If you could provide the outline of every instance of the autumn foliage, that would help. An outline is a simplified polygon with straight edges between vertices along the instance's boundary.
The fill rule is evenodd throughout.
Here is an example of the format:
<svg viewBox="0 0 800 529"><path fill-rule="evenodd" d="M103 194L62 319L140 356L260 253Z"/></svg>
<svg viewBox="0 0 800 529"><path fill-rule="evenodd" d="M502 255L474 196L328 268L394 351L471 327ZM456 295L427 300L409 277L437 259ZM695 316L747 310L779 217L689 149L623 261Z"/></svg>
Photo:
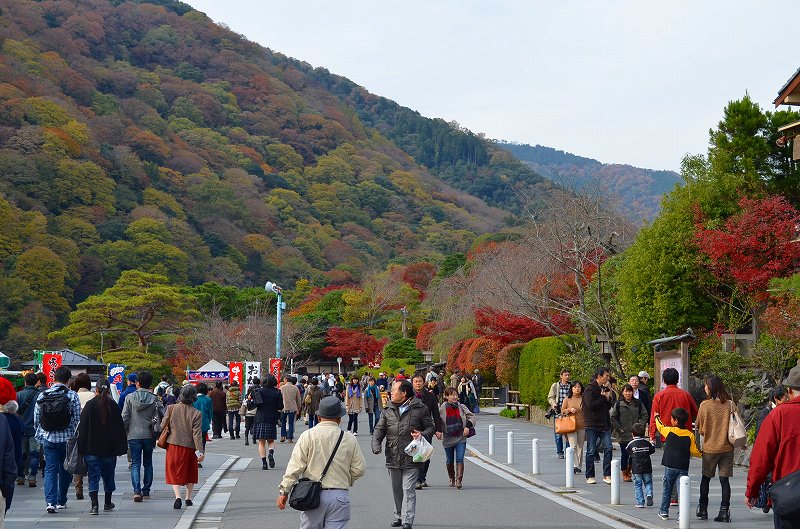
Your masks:
<svg viewBox="0 0 800 529"><path fill-rule="evenodd" d="M475 318L476 334L487 338L497 343L502 347L515 342L526 342L539 337L550 336L551 332L541 324L536 322L529 318L504 311L498 311L486 306L475 311ZM564 322L557 323L561 326L567 323L567 317L555 314L554 318L563 318Z"/></svg>
<svg viewBox="0 0 800 529"><path fill-rule="evenodd" d="M431 349L431 338L437 331L439 326L439 322L427 322L419 327L416 338L416 348L420 351L426 351Z"/></svg>
<svg viewBox="0 0 800 529"><path fill-rule="evenodd" d="M377 339L359 330L336 327L329 328L325 337L327 345L322 351L325 356L331 358L341 357L347 359L359 357L363 365L376 363L380 363L383 349L388 340L387 338Z"/></svg>

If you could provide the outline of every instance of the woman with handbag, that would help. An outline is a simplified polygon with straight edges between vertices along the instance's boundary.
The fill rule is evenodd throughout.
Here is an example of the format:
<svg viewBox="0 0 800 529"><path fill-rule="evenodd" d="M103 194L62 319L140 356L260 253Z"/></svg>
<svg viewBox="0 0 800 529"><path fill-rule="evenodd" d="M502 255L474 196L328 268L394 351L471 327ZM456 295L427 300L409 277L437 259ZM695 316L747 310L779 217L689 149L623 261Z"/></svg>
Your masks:
<svg viewBox="0 0 800 529"><path fill-rule="evenodd" d="M700 488L700 496L696 514L697 518L708 519L708 498L711 479L719 468L719 479L722 490L722 496L719 513L713 520L720 522L730 522L730 500L731 490L729 480L733 473L734 447L729 440L729 432L730 418L735 406L730 397L721 378L715 375L708 375L705 379L704 387L707 397L699 406L696 427L698 432L703 438L702 473Z"/></svg>
<svg viewBox="0 0 800 529"><path fill-rule="evenodd" d="M633 387L629 384L625 384L619 398L611 409L611 418L612 426L617 434L617 439L620 445L621 459L621 468L623 481L632 482L632 474L630 466L629 455L626 449L627 445L633 438L632 428L634 423L641 423L647 425L649 417L646 407L640 400L633 397L634 392Z"/></svg>
<svg viewBox="0 0 800 529"><path fill-rule="evenodd" d="M448 387L444 392L445 402L439 406L440 417L445 427L443 432L436 432L437 438L441 440L446 453L446 467L450 481L448 486L462 489L464 469L464 456L466 449L467 439L474 431L476 421L473 412L459 400L459 391L452 387Z"/></svg>
<svg viewBox="0 0 800 529"><path fill-rule="evenodd" d="M570 396L562 400L561 413L575 418L575 431L565 434L569 443L569 446L573 448L575 465L573 470L575 474L580 474L583 458L584 445L586 440L582 405L583 385L580 381L575 381L570 388Z"/></svg>
<svg viewBox="0 0 800 529"><path fill-rule="evenodd" d="M458 387L459 402L468 407L470 411L473 411L478 402L478 397L473 382L462 376Z"/></svg>
<svg viewBox="0 0 800 529"><path fill-rule="evenodd" d="M259 455L262 460L262 470L275 467L274 452L275 440L277 436L277 426L283 407L283 395L277 388L277 378L268 374L262 386L254 390L253 400L262 402L258 405L253 428L253 437L258 440ZM258 392L258 396L254 394Z"/></svg>
<svg viewBox="0 0 800 529"><path fill-rule="evenodd" d="M166 441L165 481L172 486L175 496L173 507L180 510L182 503L180 486L186 486L185 502L188 507L192 505L192 493L193 487L198 481L198 463L204 459L203 442L201 431L202 421L202 413L193 407L197 397L197 390L193 385L188 384L181 389L178 402L169 407L162 421L162 433L157 444L161 447Z"/></svg>
<svg viewBox="0 0 800 529"><path fill-rule="evenodd" d="M253 425L257 411L257 407L253 399L253 391L259 388L261 383L259 377L253 377L250 386L242 403L240 410L240 415L244 417L245 433L245 445L249 446L249 439L252 431ZM256 440L254 437L252 443L256 445Z"/></svg>
<svg viewBox="0 0 800 529"><path fill-rule="evenodd" d="M87 467L89 495L91 502L90 514L97 515L99 511L99 483L102 478L105 494L104 511L111 511L116 506L111 501L115 485L114 475L118 456L125 454L128 448L126 432L119 407L110 396L110 389L108 380L101 380L97 384L95 397L87 402L82 411L78 431L78 451L83 455Z"/></svg>

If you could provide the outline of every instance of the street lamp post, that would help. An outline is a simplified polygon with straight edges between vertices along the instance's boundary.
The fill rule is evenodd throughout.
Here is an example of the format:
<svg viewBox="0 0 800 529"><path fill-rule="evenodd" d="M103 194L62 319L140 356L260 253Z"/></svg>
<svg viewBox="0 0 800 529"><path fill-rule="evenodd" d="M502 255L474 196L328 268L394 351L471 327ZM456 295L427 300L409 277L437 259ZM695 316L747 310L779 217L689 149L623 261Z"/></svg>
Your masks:
<svg viewBox="0 0 800 529"><path fill-rule="evenodd" d="M281 313L285 306L282 300L282 288L270 281L265 284L265 290L275 293L277 297L276 324L276 358L280 359L281 355Z"/></svg>

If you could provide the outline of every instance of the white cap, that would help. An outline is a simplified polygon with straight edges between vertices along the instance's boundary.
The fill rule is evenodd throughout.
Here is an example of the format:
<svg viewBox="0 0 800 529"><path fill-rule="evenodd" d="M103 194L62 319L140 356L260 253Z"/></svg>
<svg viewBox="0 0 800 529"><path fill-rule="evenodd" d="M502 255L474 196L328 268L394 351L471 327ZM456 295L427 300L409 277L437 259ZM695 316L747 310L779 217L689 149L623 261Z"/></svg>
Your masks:
<svg viewBox="0 0 800 529"><path fill-rule="evenodd" d="M638 373L638 377L643 378L651 378L651 376L645 371L641 371Z"/></svg>

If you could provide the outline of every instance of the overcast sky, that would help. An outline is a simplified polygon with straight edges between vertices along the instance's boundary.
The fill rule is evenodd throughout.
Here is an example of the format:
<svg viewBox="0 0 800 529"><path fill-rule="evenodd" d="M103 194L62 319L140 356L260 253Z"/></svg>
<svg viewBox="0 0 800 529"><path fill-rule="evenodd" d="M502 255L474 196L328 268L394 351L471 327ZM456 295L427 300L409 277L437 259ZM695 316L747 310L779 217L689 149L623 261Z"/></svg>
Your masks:
<svg viewBox="0 0 800 529"><path fill-rule="evenodd" d="M189 4L263 46L347 77L370 91L429 116L453 120L490 138L548 146L611 163L625 163L648 168L677 170L684 153L706 153L709 129L718 123L726 103L747 93L765 109L770 109L777 92L800 65L794 33L800 10L800 2L739 0L646 2L640 0L610 1L375 0L363 1L186 0Z"/></svg>

